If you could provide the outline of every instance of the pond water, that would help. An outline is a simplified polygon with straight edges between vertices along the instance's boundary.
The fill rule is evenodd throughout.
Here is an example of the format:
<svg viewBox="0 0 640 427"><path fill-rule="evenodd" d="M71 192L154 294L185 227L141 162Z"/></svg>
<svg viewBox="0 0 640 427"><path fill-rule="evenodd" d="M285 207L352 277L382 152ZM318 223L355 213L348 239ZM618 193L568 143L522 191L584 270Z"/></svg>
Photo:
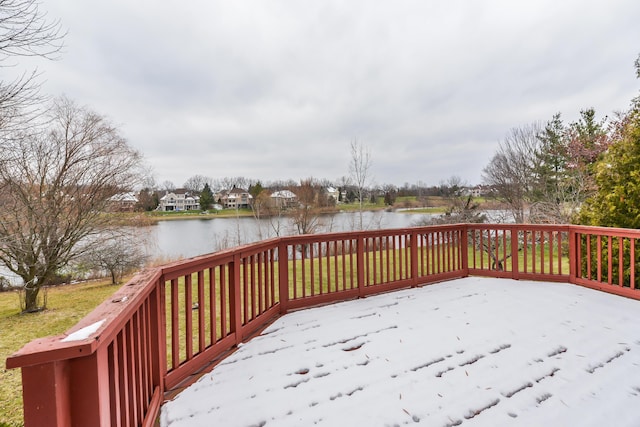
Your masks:
<svg viewBox="0 0 640 427"><path fill-rule="evenodd" d="M222 217L210 219L193 219L160 221L154 226L133 228L134 233L145 246L151 261L157 263L196 256L239 245L258 241L274 237L297 234L291 219L286 217L257 220L252 217ZM425 217L426 214L386 212L362 212L362 227L357 226L360 222L359 212L345 212L320 216L316 233L346 231L361 229L398 228L409 227ZM0 266L0 275L6 277L15 287L21 283L21 279Z"/></svg>
<svg viewBox="0 0 640 427"><path fill-rule="evenodd" d="M298 234L291 220L287 217L264 219L258 220L252 217L222 217L209 219L193 219L160 221L156 225L136 228L135 232L146 247L146 251L153 263L160 263L209 253L243 244L250 243L274 237ZM419 221L435 215L403 211L395 212L377 211L375 212L362 212L362 227L360 227L360 212L343 212L320 216L316 233L348 231L363 229L402 228L414 226ZM486 211L490 222L504 222L504 211ZM0 266L0 275L7 277L14 286L20 284L20 279Z"/></svg>
<svg viewBox="0 0 640 427"><path fill-rule="evenodd" d="M275 237L297 234L291 219L286 217L257 220L252 217L224 217L209 219L193 219L161 221L156 225L145 228L148 252L152 259L167 260L190 257L213 252L222 249ZM362 223L364 229L395 228L409 227L425 217L425 214L388 212L378 211L376 212L363 212ZM360 212L340 213L320 216L317 233L347 231L360 229Z"/></svg>

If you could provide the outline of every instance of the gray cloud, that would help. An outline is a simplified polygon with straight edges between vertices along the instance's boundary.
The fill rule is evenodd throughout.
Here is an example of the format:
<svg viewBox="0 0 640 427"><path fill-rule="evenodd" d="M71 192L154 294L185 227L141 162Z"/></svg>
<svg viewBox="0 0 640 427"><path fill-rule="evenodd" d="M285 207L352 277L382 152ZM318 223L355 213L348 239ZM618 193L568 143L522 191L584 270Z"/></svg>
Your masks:
<svg viewBox="0 0 640 427"><path fill-rule="evenodd" d="M424 182L432 185L455 174L472 183L480 182L481 172L503 136L513 127L549 118L558 111L569 121L583 108L594 107L600 116L626 108L639 89L632 65L638 54L640 3L630 0L596 1L416 1L387 2L379 1L192 1L180 3L117 0L97 3L60 0L42 5L69 30L66 52L61 60L41 66L47 80L44 90L55 95L64 93L118 122L129 141L145 154L159 181L171 180L179 185L195 173L219 178L238 175L268 180L313 177L335 179L348 174L349 142L355 138L372 148L373 173L378 183Z"/></svg>

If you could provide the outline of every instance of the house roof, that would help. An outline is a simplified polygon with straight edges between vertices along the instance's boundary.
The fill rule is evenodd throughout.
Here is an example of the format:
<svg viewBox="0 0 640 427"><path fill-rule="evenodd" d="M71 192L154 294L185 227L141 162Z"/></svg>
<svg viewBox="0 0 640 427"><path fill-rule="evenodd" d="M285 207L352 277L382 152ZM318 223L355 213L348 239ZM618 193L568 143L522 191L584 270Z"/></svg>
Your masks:
<svg viewBox="0 0 640 427"><path fill-rule="evenodd" d="M298 197L294 193L288 190L280 190L272 193L270 197L275 198L292 199Z"/></svg>
<svg viewBox="0 0 640 427"><path fill-rule="evenodd" d="M248 194L248 191L238 187L235 187L229 191L229 194Z"/></svg>
<svg viewBox="0 0 640 427"><path fill-rule="evenodd" d="M121 193L113 195L109 200L113 202L131 202L135 203L139 202L137 197L134 193L128 192L126 193Z"/></svg>
<svg viewBox="0 0 640 427"><path fill-rule="evenodd" d="M472 277L286 314L239 349L162 408L161 425L165 427L222 425L226 426L273 425L281 426L394 425L526 425L636 426L640 416L640 302L569 284L536 282Z"/></svg>

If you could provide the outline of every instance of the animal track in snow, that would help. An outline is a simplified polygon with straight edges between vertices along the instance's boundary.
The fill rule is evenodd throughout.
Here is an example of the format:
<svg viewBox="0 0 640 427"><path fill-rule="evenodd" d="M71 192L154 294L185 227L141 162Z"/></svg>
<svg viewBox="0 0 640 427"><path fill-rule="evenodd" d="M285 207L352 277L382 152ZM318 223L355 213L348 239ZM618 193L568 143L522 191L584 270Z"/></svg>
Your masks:
<svg viewBox="0 0 640 427"><path fill-rule="evenodd" d="M563 346L559 346L559 347L547 354L548 357L553 357L566 352L567 350L567 348Z"/></svg>
<svg viewBox="0 0 640 427"><path fill-rule="evenodd" d="M561 369L554 367L548 373L541 376L536 379L535 380L536 383L538 383L547 378L553 377L555 374L557 372Z"/></svg>
<svg viewBox="0 0 640 427"><path fill-rule="evenodd" d="M358 391L362 391L363 389L363 387L359 386L357 387L351 391L346 393L347 396L351 396L352 395Z"/></svg>
<svg viewBox="0 0 640 427"><path fill-rule="evenodd" d="M411 368L411 371L415 372L416 371L430 366L437 363L444 361L445 359L441 357L434 359L418 366Z"/></svg>
<svg viewBox="0 0 640 427"><path fill-rule="evenodd" d="M454 368L452 367L447 367L447 368L435 374L436 377L441 378L444 373L454 370Z"/></svg>
<svg viewBox="0 0 640 427"><path fill-rule="evenodd" d="M592 374L598 369L603 367L607 364L612 362L614 360L624 355L625 353L630 351L630 348L626 347L625 346L624 351L619 351L614 354L603 361L594 365L590 365L586 370L588 373Z"/></svg>
<svg viewBox="0 0 640 427"><path fill-rule="evenodd" d="M307 377L299 381L291 383L285 386L284 389L293 388L295 388L301 384L308 382L311 379Z"/></svg>
<svg viewBox="0 0 640 427"><path fill-rule="evenodd" d="M388 327L358 335L348 338L343 339L333 342L327 344L323 344L322 347L326 348L337 345L341 344L345 344L351 341L356 340L360 338L364 338L370 335L375 334L388 330L397 329L397 325L393 325Z"/></svg>
<svg viewBox="0 0 640 427"><path fill-rule="evenodd" d="M516 389L508 392L502 392L501 394L505 397L510 398L516 394L528 388L533 387L533 383L529 382L525 384L524 384Z"/></svg>
<svg viewBox="0 0 640 427"><path fill-rule="evenodd" d="M355 319L360 319L364 318L377 316L379 314L376 312L372 312L374 313L370 313L357 316L349 318L352 320Z"/></svg>
<svg viewBox="0 0 640 427"><path fill-rule="evenodd" d="M470 409L468 413L463 417L466 419L470 419L475 417L482 413L484 411L492 407L497 405L500 401L500 399L495 398L497 399L492 400L488 403L477 409Z"/></svg>
<svg viewBox="0 0 640 427"><path fill-rule="evenodd" d="M396 301L396 302L391 303L378 306L380 308L386 308L398 305L400 303Z"/></svg>
<svg viewBox="0 0 640 427"><path fill-rule="evenodd" d="M288 346L281 347L279 348L275 348L275 349L262 352L258 353L258 356L261 356L269 354L273 354L280 351L294 347L291 345Z"/></svg>
<svg viewBox="0 0 640 427"><path fill-rule="evenodd" d="M342 351L348 352L360 349L365 343L366 342L360 342L362 343L357 343L347 347L341 349L344 350Z"/></svg>
<svg viewBox="0 0 640 427"><path fill-rule="evenodd" d="M536 398L536 402L539 404L547 400L552 397L552 394L548 393L545 393L540 396Z"/></svg>
<svg viewBox="0 0 640 427"><path fill-rule="evenodd" d="M498 353L499 352L510 348L511 346L511 344L503 344L494 349L489 351L489 353L494 354Z"/></svg>
<svg viewBox="0 0 640 427"><path fill-rule="evenodd" d="M479 354L471 358L466 361L459 364L459 366L463 366L470 365L485 357L484 355Z"/></svg>

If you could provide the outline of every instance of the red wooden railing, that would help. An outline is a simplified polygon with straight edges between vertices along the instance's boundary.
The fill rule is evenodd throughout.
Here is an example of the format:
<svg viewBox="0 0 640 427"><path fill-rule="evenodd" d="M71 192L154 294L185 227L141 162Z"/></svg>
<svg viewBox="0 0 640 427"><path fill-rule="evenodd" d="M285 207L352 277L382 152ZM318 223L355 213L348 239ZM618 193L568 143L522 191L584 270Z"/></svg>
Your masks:
<svg viewBox="0 0 640 427"><path fill-rule="evenodd" d="M471 275L568 282L640 299L636 261L640 232L633 230L571 226L460 224L454 225L298 236L278 238L173 263L141 273L64 335L35 340L7 359L7 368L22 367L25 426L103 425L149 426L154 424L166 392L184 385L271 322L288 311Z"/></svg>

